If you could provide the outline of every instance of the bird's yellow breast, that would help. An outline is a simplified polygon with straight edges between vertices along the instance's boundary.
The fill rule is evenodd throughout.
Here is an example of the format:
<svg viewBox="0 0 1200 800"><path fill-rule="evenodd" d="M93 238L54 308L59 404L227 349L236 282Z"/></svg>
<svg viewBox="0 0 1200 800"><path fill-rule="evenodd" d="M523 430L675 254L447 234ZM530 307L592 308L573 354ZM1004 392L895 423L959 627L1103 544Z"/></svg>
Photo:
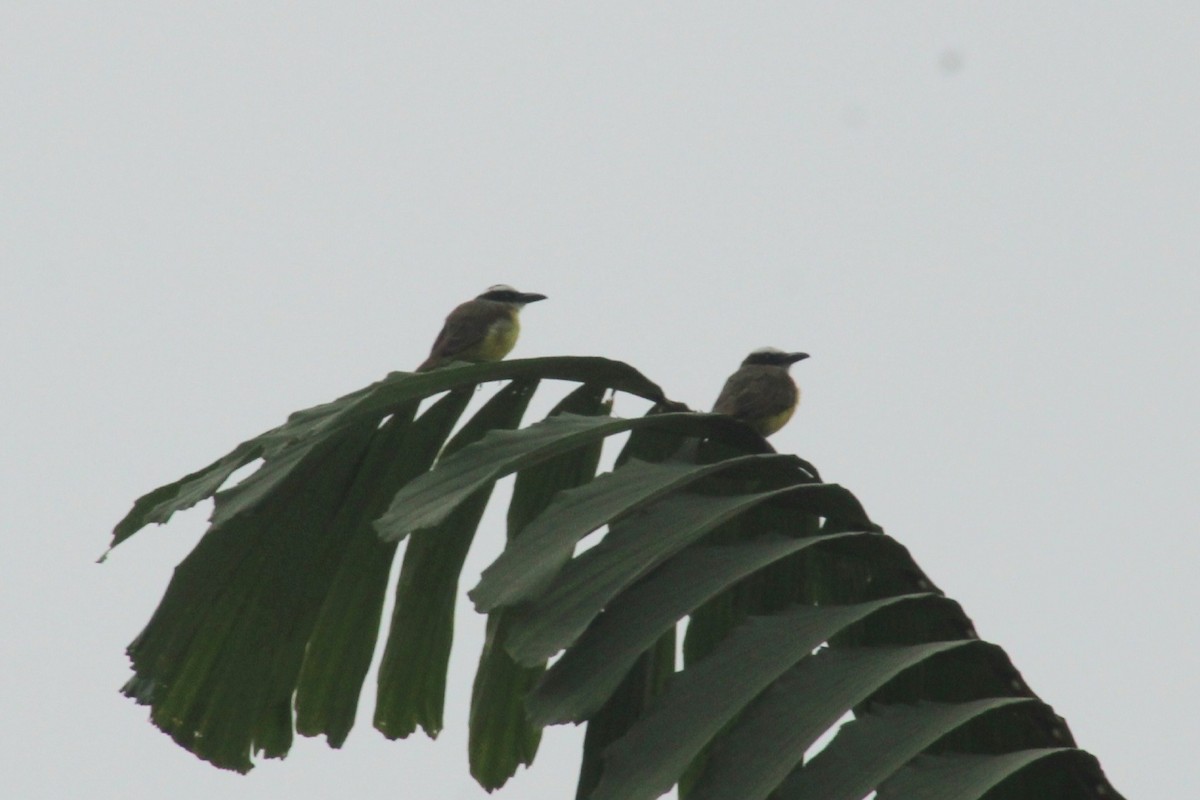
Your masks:
<svg viewBox="0 0 1200 800"><path fill-rule="evenodd" d="M761 436L766 437L771 435L779 430L787 424L793 416L798 404L798 402L790 407L774 415L762 418L751 423Z"/></svg>
<svg viewBox="0 0 1200 800"><path fill-rule="evenodd" d="M512 350L516 343L520 332L519 315L515 312L507 317L496 320L488 328L474 355L479 361L497 361L502 359Z"/></svg>

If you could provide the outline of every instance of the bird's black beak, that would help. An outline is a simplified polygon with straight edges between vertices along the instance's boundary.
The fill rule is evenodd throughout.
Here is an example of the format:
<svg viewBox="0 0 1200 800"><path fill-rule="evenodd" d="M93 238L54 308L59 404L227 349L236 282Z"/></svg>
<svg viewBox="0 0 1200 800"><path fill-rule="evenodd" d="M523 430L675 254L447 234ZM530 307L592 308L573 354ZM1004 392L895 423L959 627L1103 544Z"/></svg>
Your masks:
<svg viewBox="0 0 1200 800"><path fill-rule="evenodd" d="M543 300L548 298L545 295L537 293L521 293L520 298L520 303L526 304Z"/></svg>
<svg viewBox="0 0 1200 800"><path fill-rule="evenodd" d="M786 359L786 363L793 364L799 361L809 358L809 354L800 352L789 353Z"/></svg>

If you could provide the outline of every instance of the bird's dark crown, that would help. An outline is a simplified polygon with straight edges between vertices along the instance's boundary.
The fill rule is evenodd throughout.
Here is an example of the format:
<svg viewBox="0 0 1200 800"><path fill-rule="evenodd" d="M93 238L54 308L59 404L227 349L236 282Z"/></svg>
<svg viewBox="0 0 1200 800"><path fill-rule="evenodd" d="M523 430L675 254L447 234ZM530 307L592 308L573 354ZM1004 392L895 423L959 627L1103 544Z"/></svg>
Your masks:
<svg viewBox="0 0 1200 800"><path fill-rule="evenodd" d="M523 305L534 301L545 299L544 295L532 293L524 293L506 285L498 285L490 287L483 293L477 296L477 299L490 301Z"/></svg>
<svg viewBox="0 0 1200 800"><path fill-rule="evenodd" d="M783 351L775 348L761 348L752 352L743 360L742 365L766 365L787 367L794 363L809 357L808 353Z"/></svg>

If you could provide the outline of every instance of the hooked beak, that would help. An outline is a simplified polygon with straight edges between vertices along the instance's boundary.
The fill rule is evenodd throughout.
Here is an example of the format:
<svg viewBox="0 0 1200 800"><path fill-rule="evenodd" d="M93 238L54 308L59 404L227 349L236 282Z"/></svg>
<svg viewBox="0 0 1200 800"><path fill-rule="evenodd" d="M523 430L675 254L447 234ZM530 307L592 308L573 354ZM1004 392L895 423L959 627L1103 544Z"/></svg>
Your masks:
<svg viewBox="0 0 1200 800"><path fill-rule="evenodd" d="M526 304L542 300L547 299L546 295L535 293L521 293L520 297L520 301L522 304Z"/></svg>

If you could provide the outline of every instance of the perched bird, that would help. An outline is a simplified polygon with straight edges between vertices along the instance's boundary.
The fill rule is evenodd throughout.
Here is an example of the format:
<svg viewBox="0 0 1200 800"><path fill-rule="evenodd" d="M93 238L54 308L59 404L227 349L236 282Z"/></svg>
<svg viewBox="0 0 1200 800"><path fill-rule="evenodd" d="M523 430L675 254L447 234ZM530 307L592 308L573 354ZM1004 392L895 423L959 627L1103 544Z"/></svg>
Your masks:
<svg viewBox="0 0 1200 800"><path fill-rule="evenodd" d="M546 299L545 295L519 292L509 285L493 285L474 299L459 305L448 315L427 359L417 368L418 372L427 371L453 361L486 362L501 360L513 349L519 334L519 312L526 304Z"/></svg>
<svg viewBox="0 0 1200 800"><path fill-rule="evenodd" d="M791 418L799 402L801 392L787 371L791 364L810 357L806 353L796 352L790 353L766 346L753 351L743 361L740 367L726 381L713 408L714 412L731 416L748 424L764 437L769 436L783 427Z"/></svg>

